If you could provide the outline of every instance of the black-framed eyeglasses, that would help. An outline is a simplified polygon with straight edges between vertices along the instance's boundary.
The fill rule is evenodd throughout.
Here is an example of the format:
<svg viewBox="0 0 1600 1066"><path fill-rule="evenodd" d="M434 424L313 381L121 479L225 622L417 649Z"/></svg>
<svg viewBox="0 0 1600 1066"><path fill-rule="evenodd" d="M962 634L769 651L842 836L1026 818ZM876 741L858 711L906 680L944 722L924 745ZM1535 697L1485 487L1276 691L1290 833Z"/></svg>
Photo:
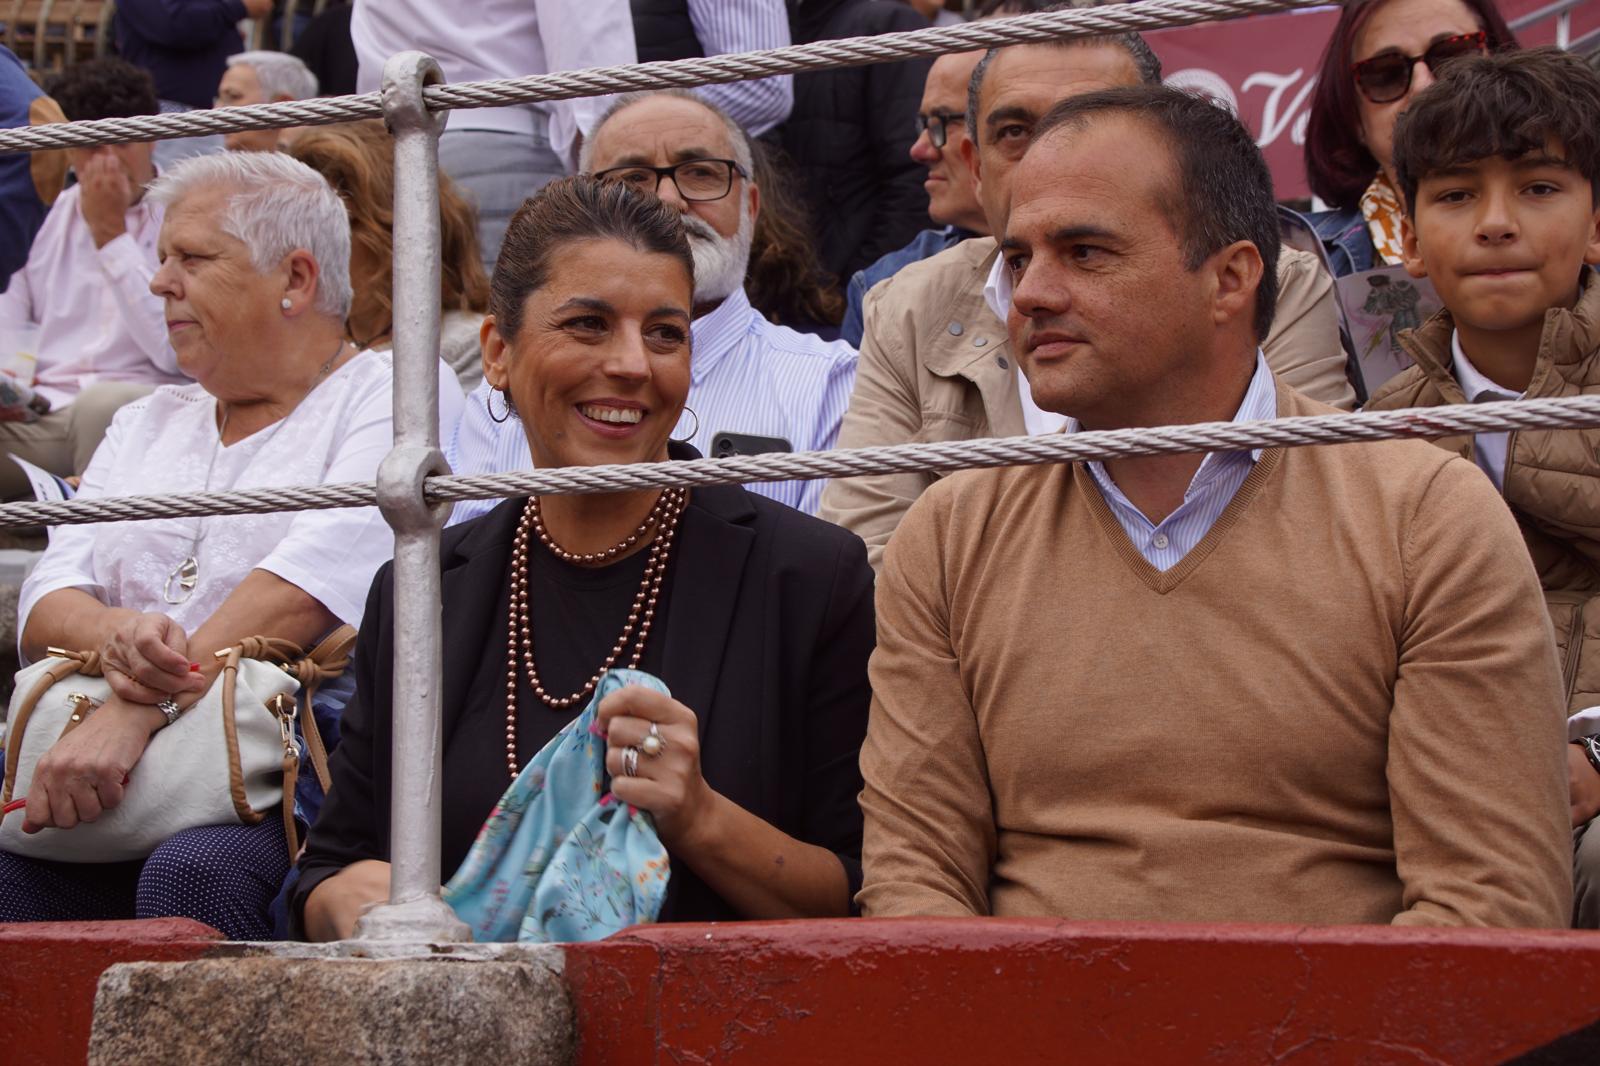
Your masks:
<svg viewBox="0 0 1600 1066"><path fill-rule="evenodd" d="M598 180L624 184L648 195L657 195L662 178L671 179L683 200L693 202L715 201L727 196L731 190L734 177L748 178L748 174L736 161L723 159L691 159L666 167L635 165L614 167L594 174Z"/></svg>
<svg viewBox="0 0 1600 1066"><path fill-rule="evenodd" d="M1436 76L1442 65L1457 58L1488 52L1488 40L1486 30L1472 33L1455 35L1435 41L1421 56L1412 56L1397 52L1387 52L1352 65L1351 69L1357 86L1370 102L1377 104L1389 103L1404 97L1411 87L1415 64L1423 61Z"/></svg>
<svg viewBox="0 0 1600 1066"><path fill-rule="evenodd" d="M964 114L947 111L937 111L927 114L919 114L915 116L916 131L918 136L926 132L933 147L940 149L944 148L948 141L947 125L952 122L964 123L965 118Z"/></svg>

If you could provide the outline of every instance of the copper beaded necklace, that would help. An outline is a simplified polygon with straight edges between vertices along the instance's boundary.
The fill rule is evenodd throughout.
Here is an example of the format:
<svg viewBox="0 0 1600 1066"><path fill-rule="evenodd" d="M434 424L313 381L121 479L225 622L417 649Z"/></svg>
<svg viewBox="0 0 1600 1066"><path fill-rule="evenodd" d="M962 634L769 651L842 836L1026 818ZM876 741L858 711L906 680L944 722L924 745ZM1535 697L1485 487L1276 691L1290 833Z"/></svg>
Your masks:
<svg viewBox="0 0 1600 1066"><path fill-rule="evenodd" d="M619 543L599 553L571 553L557 544L544 527L538 496L527 499L513 546L511 602L507 646L506 714L506 761L512 779L519 774L516 743L518 652L534 695L553 710L565 710L588 699L606 672L621 658L637 628L629 668L637 668L645 649L678 520L687 502L688 489L676 488L663 491L642 523ZM642 580L624 627L607 658L579 691L564 697L551 696L543 686L534 658L528 602L528 550L533 536L561 561L582 565L597 565L609 562L644 538L653 529L659 530L650 547Z"/></svg>

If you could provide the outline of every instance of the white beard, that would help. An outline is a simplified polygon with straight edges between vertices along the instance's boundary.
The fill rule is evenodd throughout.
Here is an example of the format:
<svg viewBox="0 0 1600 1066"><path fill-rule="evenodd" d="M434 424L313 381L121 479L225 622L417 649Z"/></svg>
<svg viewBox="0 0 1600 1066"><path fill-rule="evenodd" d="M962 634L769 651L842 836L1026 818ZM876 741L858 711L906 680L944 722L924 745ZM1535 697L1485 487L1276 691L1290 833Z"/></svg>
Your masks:
<svg viewBox="0 0 1600 1066"><path fill-rule="evenodd" d="M703 305L722 301L742 287L747 272L753 239L753 216L747 197L743 201L738 231L732 238L724 238L698 217L688 214L682 217L688 233L695 266L695 303Z"/></svg>

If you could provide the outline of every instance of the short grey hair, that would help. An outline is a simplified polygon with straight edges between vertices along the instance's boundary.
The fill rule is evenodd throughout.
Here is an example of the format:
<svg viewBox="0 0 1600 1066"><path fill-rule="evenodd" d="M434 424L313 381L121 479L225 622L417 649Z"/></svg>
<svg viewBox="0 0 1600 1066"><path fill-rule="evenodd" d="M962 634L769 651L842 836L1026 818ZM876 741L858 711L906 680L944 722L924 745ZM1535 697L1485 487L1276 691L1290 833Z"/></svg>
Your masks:
<svg viewBox="0 0 1600 1066"><path fill-rule="evenodd" d="M147 193L152 202L168 207L213 187L228 192L220 228L247 246L253 267L260 273L272 269L294 250L306 250L319 265L315 309L344 322L351 305L349 214L341 198L318 172L287 154L274 152L222 152L184 159L160 174Z"/></svg>
<svg viewBox="0 0 1600 1066"><path fill-rule="evenodd" d="M1162 63L1140 33L1130 32L1069 38L1038 42L1042 46L1063 48L1074 47L1110 46L1119 47L1129 56L1143 85L1158 86L1162 84ZM986 72L1000 49L990 47L975 68L969 80L966 115L967 133L976 146L979 142L979 97ZM1076 5L1059 3L1044 10L1051 11L1068 9Z"/></svg>
<svg viewBox="0 0 1600 1066"><path fill-rule="evenodd" d="M319 89L318 80L311 70L298 58L283 52L267 51L247 51L226 57L227 67L250 66L255 72L264 98L268 103L281 96L292 100L303 100L317 96Z"/></svg>
<svg viewBox="0 0 1600 1066"><path fill-rule="evenodd" d="M702 107L716 117L726 128L734 158L750 181L754 178L754 150L750 137L743 127L721 108L687 89L670 88L662 90L633 92L618 96L602 114L589 136L585 137L580 149L579 172L583 174L592 173L594 139L606 122L625 109L650 100L664 97L688 100Z"/></svg>

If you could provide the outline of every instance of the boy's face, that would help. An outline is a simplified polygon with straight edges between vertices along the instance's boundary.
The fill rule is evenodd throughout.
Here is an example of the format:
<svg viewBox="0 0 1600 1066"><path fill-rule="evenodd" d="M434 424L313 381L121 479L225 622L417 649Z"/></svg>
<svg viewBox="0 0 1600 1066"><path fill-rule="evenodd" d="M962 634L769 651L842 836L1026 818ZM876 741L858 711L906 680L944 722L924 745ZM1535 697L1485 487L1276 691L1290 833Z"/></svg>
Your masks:
<svg viewBox="0 0 1600 1066"><path fill-rule="evenodd" d="M1547 308L1574 306L1583 264L1600 264L1600 211L1596 210L1590 182L1565 161L1563 145L1552 140L1542 152L1531 152L1510 161L1498 155L1424 177L1418 184L1415 205L1403 228L1405 267L1413 277L1429 277L1455 320L1480 331L1525 329L1541 321Z"/></svg>

